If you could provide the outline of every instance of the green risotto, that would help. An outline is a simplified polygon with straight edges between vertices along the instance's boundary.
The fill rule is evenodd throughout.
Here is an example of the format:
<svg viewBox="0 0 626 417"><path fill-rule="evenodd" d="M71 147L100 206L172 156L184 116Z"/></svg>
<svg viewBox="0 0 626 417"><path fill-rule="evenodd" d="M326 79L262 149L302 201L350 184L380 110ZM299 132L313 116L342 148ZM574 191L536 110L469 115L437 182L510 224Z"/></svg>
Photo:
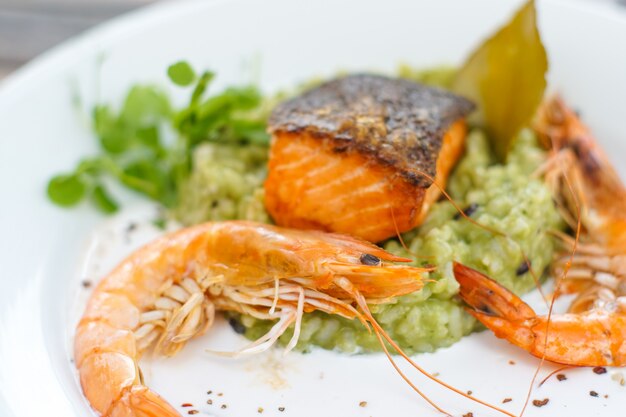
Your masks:
<svg viewBox="0 0 626 417"><path fill-rule="evenodd" d="M560 219L554 207L549 190L540 180L532 179L531 174L546 159L532 132L526 129L520 133L505 164L497 164L481 131L475 130L468 135L465 154L450 178L448 188L450 195L469 217L488 228L506 233L499 236L463 218L449 201L443 200L433 206L424 224L403 236L409 251L405 250L397 239L388 240L383 246L391 252L414 259L416 265L436 265L437 269L425 277L429 280L422 290L398 298L390 304L370 306L374 316L396 342L408 353L427 352L452 344L477 328L477 322L466 312L457 296L458 286L452 274L452 261L457 261L484 272L517 293L527 292L536 285L524 257L525 253L535 274L541 275L553 255L553 243L546 232L560 227ZM269 218L264 209L262 184L265 174L266 148L208 144L196 151L194 169L184 188L176 214L184 223L191 224L206 220L247 219L268 222ZM349 320L319 312L304 315L298 349L306 350L312 345L349 352L374 351L380 349L377 339L364 328L358 320ZM246 316L232 316L243 324L246 336L254 340L267 332L273 323ZM292 336L289 330L280 340L285 343Z"/></svg>
<svg viewBox="0 0 626 417"><path fill-rule="evenodd" d="M450 202L443 198L432 207L423 225L403 235L406 248L396 238L382 243L386 250L411 259L416 266L434 265L435 269L426 275L423 289L381 305L369 306L378 322L407 353L428 352L452 344L478 328L478 324L464 309L452 271L453 260L478 269L520 295L536 286L555 251L549 231L563 227L545 183L532 175L547 158L530 129L513 135L530 120L546 86L547 58L535 24L534 2L528 2L506 26L483 43L460 68L448 67L416 70L408 66L401 67L398 76L455 91L475 101L481 111L470 120L492 132L488 139L481 130L475 129L467 136L466 151L449 179L447 190L467 218ZM230 87L216 93L209 89L216 74L208 70L198 73L184 60L169 66L167 74L176 88L187 89L189 100L178 109L160 87L136 84L130 91L118 111L106 103L94 107L93 119L100 152L79 162L74 170L54 176L48 183L47 196L60 207L72 207L87 199L103 213L114 213L119 205L107 186L110 179L157 202L183 224L236 219L272 222L264 207L264 192L270 136L267 132L267 118L275 103L321 81L316 80L278 95L265 96L254 85ZM315 345L347 352L379 351L378 340L358 322L319 312L304 315L298 348L304 351ZM274 324L243 315L229 315L235 329L256 340ZM283 344L292 337L292 329L279 339ZM167 131L175 135L168 141Z"/></svg>

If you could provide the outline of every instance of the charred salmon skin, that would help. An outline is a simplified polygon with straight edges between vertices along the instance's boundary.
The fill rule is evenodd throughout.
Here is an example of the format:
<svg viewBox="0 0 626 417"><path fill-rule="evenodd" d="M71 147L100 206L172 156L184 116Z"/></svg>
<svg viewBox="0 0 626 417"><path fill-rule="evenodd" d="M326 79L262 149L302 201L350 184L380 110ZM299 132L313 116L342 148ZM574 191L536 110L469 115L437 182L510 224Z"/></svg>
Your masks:
<svg viewBox="0 0 626 417"><path fill-rule="evenodd" d="M349 234L374 242L380 241L413 228L419 224L440 193L439 188L430 181L434 179L443 188L448 174L462 153L466 130L465 118L475 107L470 101L443 90L427 87L408 80L362 74L348 76L331 81L277 106L270 117L269 130L272 136L268 177L265 183L265 202L267 210L278 225L306 229L310 228Z"/></svg>

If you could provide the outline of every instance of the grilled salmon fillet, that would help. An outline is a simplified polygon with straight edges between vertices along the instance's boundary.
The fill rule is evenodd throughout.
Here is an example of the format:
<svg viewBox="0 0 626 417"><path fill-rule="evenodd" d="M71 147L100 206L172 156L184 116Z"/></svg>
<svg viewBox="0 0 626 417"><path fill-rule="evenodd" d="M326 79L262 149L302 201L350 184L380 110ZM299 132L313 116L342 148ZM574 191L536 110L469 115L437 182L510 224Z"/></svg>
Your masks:
<svg viewBox="0 0 626 417"><path fill-rule="evenodd" d="M272 135L268 177L265 183L265 203L268 211L276 223L282 226L330 231L354 235L373 242L381 241L413 228L423 220L430 206L440 195L439 188L431 182L431 178L444 188L448 174L462 153L466 130L465 118L473 109L473 104L467 100L442 90L431 88L406 80L364 74L344 77L324 84L276 107L269 120L269 130Z"/></svg>

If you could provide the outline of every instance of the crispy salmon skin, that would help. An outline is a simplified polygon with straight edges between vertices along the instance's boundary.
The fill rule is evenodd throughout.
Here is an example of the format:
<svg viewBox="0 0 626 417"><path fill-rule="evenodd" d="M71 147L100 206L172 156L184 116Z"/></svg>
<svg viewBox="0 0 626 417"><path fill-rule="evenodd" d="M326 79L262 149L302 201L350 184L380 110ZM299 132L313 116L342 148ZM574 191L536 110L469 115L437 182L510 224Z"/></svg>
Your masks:
<svg viewBox="0 0 626 417"><path fill-rule="evenodd" d="M432 184L432 177L443 187L449 172L461 154L466 131L464 119L475 107L470 101L443 90L427 87L408 80L362 74L348 76L331 81L277 106L270 117L269 130L272 135L268 178L265 184L267 209L277 224L290 227L311 228L350 234L372 241L379 241L415 227L423 218L432 202L439 196L438 188Z"/></svg>

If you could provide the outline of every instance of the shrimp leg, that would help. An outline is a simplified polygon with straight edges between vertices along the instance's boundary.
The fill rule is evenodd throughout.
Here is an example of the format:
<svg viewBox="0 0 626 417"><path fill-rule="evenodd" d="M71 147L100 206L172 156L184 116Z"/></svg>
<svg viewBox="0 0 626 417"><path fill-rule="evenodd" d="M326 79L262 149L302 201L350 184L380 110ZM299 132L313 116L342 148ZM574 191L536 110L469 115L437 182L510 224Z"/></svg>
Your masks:
<svg viewBox="0 0 626 417"><path fill-rule="evenodd" d="M199 225L166 235L132 254L100 282L92 294L76 332L75 345L75 360L84 394L94 409L103 417L172 417L180 415L166 401L143 384L138 360L150 347L166 355L174 355L191 338L201 334L211 326L216 310L231 310L266 319L278 319L273 329L257 343L253 343L244 353L265 350L293 323L298 328L302 314L317 310L351 319L359 319L367 326L371 316L366 304L381 302L422 288L425 269L394 264L408 260L393 255L368 242L342 235L311 231L300 231L253 223L232 221ZM288 348L295 346L298 337L296 333ZM352 304L360 304L363 311L358 311Z"/></svg>

